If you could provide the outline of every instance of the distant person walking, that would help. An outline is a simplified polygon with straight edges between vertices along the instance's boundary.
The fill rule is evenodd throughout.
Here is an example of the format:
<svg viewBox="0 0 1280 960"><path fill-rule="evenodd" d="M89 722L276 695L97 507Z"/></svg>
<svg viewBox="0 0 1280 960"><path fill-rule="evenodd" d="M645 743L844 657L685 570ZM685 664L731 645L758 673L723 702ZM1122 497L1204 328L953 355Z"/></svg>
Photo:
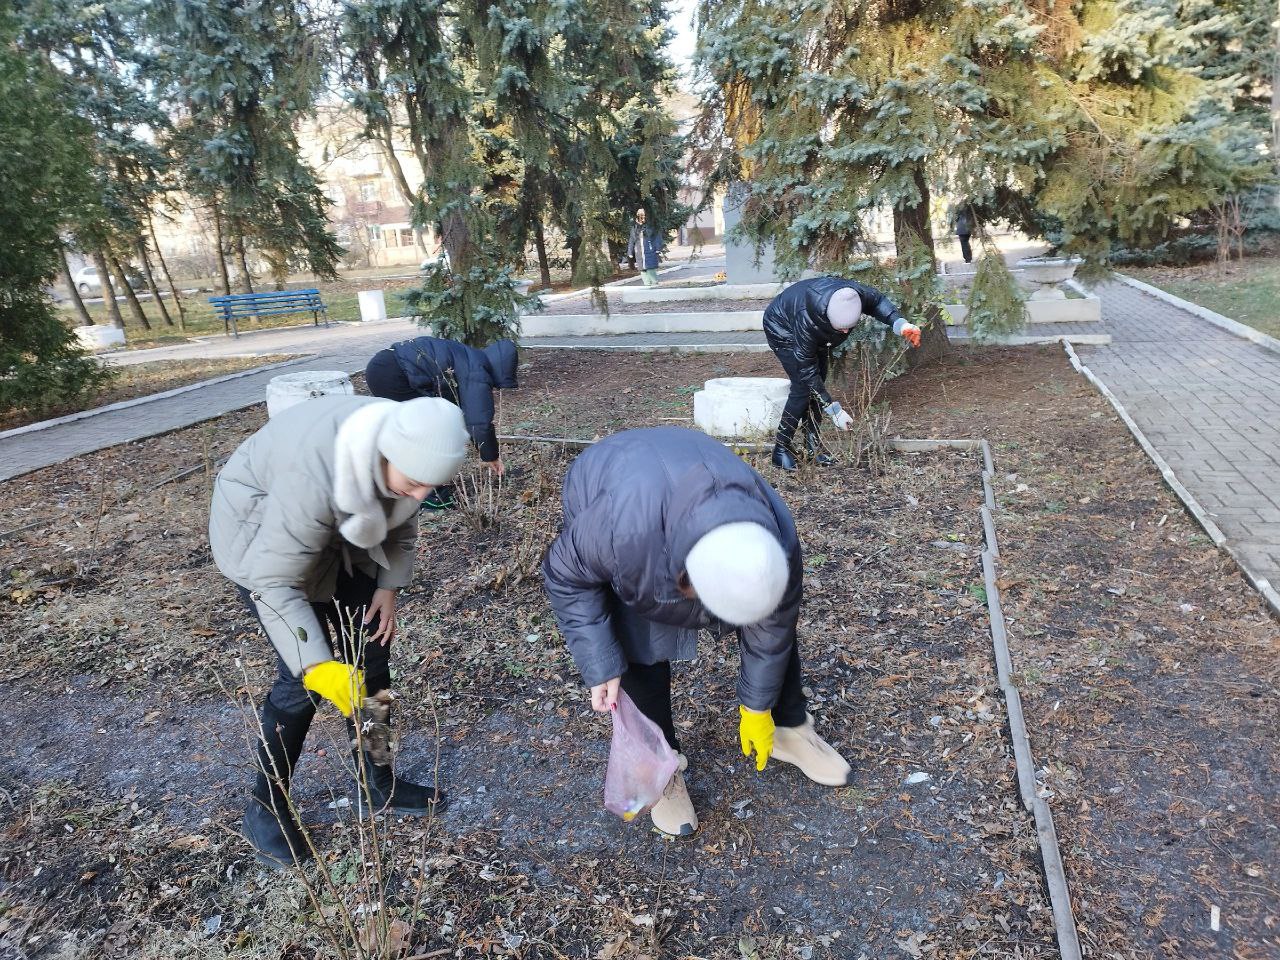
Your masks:
<svg viewBox="0 0 1280 960"><path fill-rule="evenodd" d="M970 205L966 202L955 210L953 217L954 230L958 238L964 263L972 263L972 251L970 241L974 225L974 219Z"/></svg>
<svg viewBox="0 0 1280 960"><path fill-rule="evenodd" d="M635 220L631 229L627 250L628 258L634 260L641 273L644 285L648 287L657 286L657 272L663 247L663 241L660 233L647 223L647 215L644 208L638 208L635 214Z"/></svg>

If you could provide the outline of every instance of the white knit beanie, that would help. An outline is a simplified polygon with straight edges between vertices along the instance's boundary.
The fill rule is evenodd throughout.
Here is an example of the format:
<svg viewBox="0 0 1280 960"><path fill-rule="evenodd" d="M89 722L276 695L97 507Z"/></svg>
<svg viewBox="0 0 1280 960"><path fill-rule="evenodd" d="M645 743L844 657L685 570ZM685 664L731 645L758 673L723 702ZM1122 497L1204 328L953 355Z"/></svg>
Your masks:
<svg viewBox="0 0 1280 960"><path fill-rule="evenodd" d="M777 538L759 523L735 522L716 527L699 539L687 556L685 567L690 583L699 599L709 612L722 621L737 626L757 623L772 613L782 600L789 578L787 557Z"/></svg>
<svg viewBox="0 0 1280 960"><path fill-rule="evenodd" d="M461 410L454 404L440 397L421 397L397 404L395 409L384 421L377 437L377 449L382 456L410 479L434 486L445 484L452 480L465 460L468 437Z"/></svg>
<svg viewBox="0 0 1280 960"><path fill-rule="evenodd" d="M849 330L858 323L862 315L862 302L859 294L853 288L841 288L833 293L827 308L827 318L833 328L840 330Z"/></svg>

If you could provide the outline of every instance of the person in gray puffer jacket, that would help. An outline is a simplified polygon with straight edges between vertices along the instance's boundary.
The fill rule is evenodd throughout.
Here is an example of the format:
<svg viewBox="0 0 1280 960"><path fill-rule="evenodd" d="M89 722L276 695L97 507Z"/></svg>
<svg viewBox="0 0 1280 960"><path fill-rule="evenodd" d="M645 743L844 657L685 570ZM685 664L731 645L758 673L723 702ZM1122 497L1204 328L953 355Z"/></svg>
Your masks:
<svg viewBox="0 0 1280 960"><path fill-rule="evenodd" d="M458 407L438 397L400 403L364 397L326 396L307 400L281 412L237 448L215 480L209 523L210 547L218 569L236 584L241 599L258 619L277 655L277 676L262 709L256 781L242 829L264 864L281 867L311 855L288 799L289 782L320 698L331 701L350 720L364 697L390 687L389 644L396 631L396 594L411 581L420 502L435 486L452 480L466 456L467 433ZM402 812L426 813L441 801L435 791L395 776L391 767L356 758L366 775L360 790L374 808L390 806Z"/></svg>
<svg viewBox="0 0 1280 960"><path fill-rule="evenodd" d="M739 729L744 755L755 751L758 770L772 756L796 765L811 779L834 787L847 784L850 766L815 732L803 692L796 630L802 596L803 564L794 520L780 497L758 473L718 441L691 429L665 427L621 432L592 445L576 459L564 479L564 525L541 565L545 586L560 629L599 712L615 708L620 687L661 728L673 749L679 750L671 709L671 660L694 658L698 630L737 631L741 650ZM688 761L681 755L680 766L651 815L656 827L669 835L688 835L698 828L682 775Z"/></svg>

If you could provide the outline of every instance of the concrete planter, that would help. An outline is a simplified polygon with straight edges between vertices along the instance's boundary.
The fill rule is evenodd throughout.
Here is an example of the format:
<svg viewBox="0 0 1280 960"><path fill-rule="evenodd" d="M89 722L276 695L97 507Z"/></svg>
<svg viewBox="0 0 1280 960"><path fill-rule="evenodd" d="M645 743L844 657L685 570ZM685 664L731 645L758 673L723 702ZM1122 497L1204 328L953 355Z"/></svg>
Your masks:
<svg viewBox="0 0 1280 960"><path fill-rule="evenodd" d="M95 352L124 346L126 342L125 332L122 328L107 324L75 327L73 331L78 341L84 348Z"/></svg>
<svg viewBox="0 0 1280 960"><path fill-rule="evenodd" d="M1025 305L1027 323L1032 324L1101 322L1102 318L1100 297L1092 296L1076 299L1064 298L1060 299L1028 300ZM943 306L947 316L948 325L960 326L967 322L968 304L947 304Z"/></svg>
<svg viewBox="0 0 1280 960"><path fill-rule="evenodd" d="M387 319L387 312L384 293L382 290L358 291L358 298L360 313L361 322L373 322Z"/></svg>
<svg viewBox="0 0 1280 960"><path fill-rule="evenodd" d="M686 287L619 287L622 303L654 303L675 301L728 300L773 298L791 283L768 282L770 283L717 284Z"/></svg>
<svg viewBox="0 0 1280 960"><path fill-rule="evenodd" d="M790 381L784 378L757 378L727 377L705 381L704 389L694 394L694 420L697 426L712 436L727 438L756 438L770 436L776 431L790 388Z"/></svg>
<svg viewBox="0 0 1280 960"><path fill-rule="evenodd" d="M1077 268L1083 261L1079 258L1045 258L1036 257L1019 260L1016 265L1021 274L1020 279L1032 285L1031 301L1066 299L1066 294L1060 285L1071 279Z"/></svg>
<svg viewBox="0 0 1280 960"><path fill-rule="evenodd" d="M269 418L283 411L310 398L333 394L344 395L354 395L353 386L349 376L343 371L297 371L271 378L266 389L266 399Z"/></svg>

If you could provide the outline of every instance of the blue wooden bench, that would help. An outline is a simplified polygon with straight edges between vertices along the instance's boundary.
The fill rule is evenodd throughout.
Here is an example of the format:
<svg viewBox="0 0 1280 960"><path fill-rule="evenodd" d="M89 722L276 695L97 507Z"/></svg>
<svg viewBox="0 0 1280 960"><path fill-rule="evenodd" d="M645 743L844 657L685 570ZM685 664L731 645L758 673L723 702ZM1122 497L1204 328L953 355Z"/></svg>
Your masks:
<svg viewBox="0 0 1280 960"><path fill-rule="evenodd" d="M314 325L318 326L322 314L328 327L327 311L317 288L302 290L275 291L214 297L207 299L224 321L224 331L238 338L237 318L308 312L312 313Z"/></svg>

